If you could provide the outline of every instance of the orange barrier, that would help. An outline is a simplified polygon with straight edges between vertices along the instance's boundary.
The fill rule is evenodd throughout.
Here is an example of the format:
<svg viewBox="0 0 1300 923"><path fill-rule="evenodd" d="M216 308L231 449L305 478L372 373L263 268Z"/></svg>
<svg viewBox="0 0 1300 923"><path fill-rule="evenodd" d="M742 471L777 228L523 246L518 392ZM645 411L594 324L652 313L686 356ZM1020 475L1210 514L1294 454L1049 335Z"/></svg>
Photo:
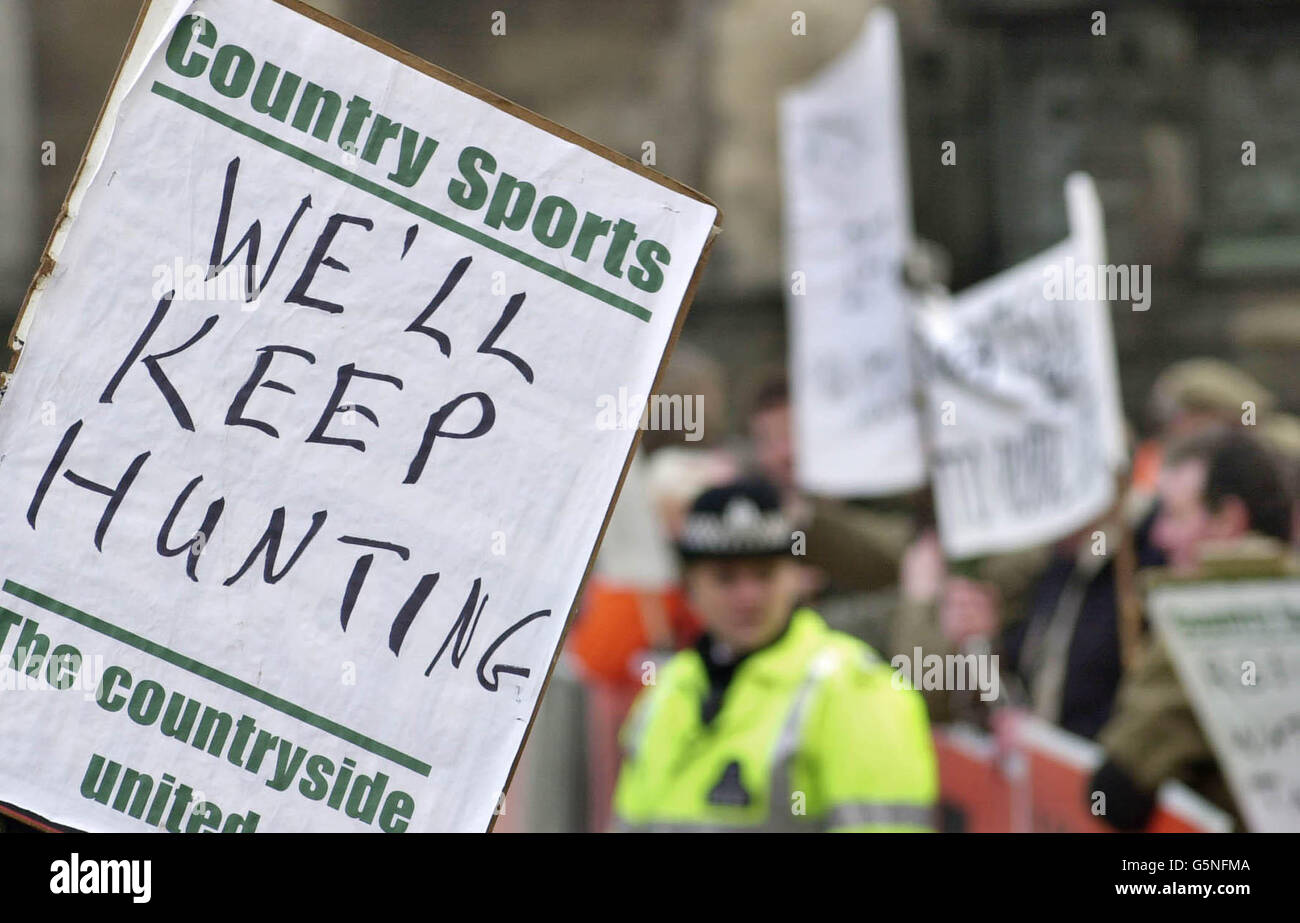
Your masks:
<svg viewBox="0 0 1300 923"><path fill-rule="evenodd" d="M955 726L935 729L934 738L939 767L943 829L955 832L1109 832L1113 829L1092 811L1094 803L1100 815L1105 806L1091 799L1087 786L1103 755L1096 743L1070 734L1033 716L1021 714L1010 719L1002 741L974 728ZM1157 808L1145 832L1228 832L1232 827L1231 817L1178 782L1167 782L1158 793Z"/></svg>

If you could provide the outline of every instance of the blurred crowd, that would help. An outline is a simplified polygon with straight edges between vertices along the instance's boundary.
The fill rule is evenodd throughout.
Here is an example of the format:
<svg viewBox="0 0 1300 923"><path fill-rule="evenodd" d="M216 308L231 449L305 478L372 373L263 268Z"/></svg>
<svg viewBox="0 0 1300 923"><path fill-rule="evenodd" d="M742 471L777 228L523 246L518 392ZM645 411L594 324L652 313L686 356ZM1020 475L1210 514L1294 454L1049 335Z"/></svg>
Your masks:
<svg viewBox="0 0 1300 923"><path fill-rule="evenodd" d="M969 723L997 732L1006 714L1030 712L1070 733L1102 744L1106 756L1091 788L1107 793L1107 822L1119 828L1141 828L1150 815L1160 783L1176 778L1241 821L1222 774L1163 645L1155 638L1142 607L1144 577L1155 567L1177 574L1295 573L1300 476L1300 420L1276 409L1278 401L1261 382L1222 360L1198 357L1169 365L1152 388L1141 442L1135 439L1119 502L1103 517L1050 546L956 562L944 559L927 488L897 499L853 501L807 496L796 483L791 402L785 376L775 370L751 396L722 394L722 377L707 356L684 346L671 362L660 390L704 396L706 439L691 443L664 432L647 432L629 472L565 647L565 663L577 695L548 698L542 724L564 711L582 727L581 733L534 735L524 762L564 741L571 751L522 793L533 827L608 829L617 822L611 811L621 758L619 731L636 697L656 684L656 673L674 652L691 648L711 626L701 617L680 550L693 501L711 490L754 481L770 486L791 526L796 602L820 613L830 627L857 638L887 662L896 654L997 653L1000 671L997 697L992 702L970 690L924 689L930 724ZM718 437L726 399L743 401L745 432ZM561 787L585 783L565 812L547 811Z"/></svg>

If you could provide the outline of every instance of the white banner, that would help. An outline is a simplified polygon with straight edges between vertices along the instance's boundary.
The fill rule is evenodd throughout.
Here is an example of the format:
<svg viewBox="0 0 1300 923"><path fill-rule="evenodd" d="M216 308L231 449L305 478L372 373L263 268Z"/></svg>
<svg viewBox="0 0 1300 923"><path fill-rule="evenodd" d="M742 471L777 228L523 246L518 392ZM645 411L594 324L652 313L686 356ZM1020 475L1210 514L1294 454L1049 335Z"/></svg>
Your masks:
<svg viewBox="0 0 1300 923"><path fill-rule="evenodd" d="M903 284L902 264L912 238L898 28L894 12L878 6L854 46L810 82L782 96L781 117L791 379L795 432L796 475L801 487L818 495L867 496L902 492L919 486L925 478L909 350L908 293Z"/></svg>
<svg viewBox="0 0 1300 923"><path fill-rule="evenodd" d="M1171 656L1200 723L1219 758L1236 801L1250 830L1258 832L1300 832L1300 580L1246 580L1217 583L1174 584L1155 588L1149 596L1150 613Z"/></svg>
<svg viewBox="0 0 1300 923"><path fill-rule="evenodd" d="M926 415L938 525L946 553L953 559L1022 548L1062 538L1105 512L1114 500L1115 475L1125 450L1113 342L1107 303L1084 278L1094 278L1105 257L1100 206L1090 177L1075 173L1066 186L1071 235L1064 243L966 290L944 303L929 303L917 312L916 327L925 365Z"/></svg>
<svg viewBox="0 0 1300 923"><path fill-rule="evenodd" d="M637 431L598 424L599 402L621 391L648 394L718 215L707 200L371 38L323 24L301 4L268 0L155 0L142 22L41 282L19 330L26 345L0 412L0 683L0 798L62 824L90 830L483 831L493 818Z"/></svg>

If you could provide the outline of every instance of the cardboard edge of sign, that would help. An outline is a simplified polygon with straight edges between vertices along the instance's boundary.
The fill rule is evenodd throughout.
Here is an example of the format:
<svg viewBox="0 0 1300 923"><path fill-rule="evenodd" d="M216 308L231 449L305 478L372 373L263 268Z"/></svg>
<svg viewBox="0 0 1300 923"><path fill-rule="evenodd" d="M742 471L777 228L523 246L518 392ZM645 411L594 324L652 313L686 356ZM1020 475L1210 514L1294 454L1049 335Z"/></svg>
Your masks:
<svg viewBox="0 0 1300 923"><path fill-rule="evenodd" d="M57 833L80 832L73 828L62 825L9 803L0 801L0 817L7 818L44 833Z"/></svg>
<svg viewBox="0 0 1300 923"><path fill-rule="evenodd" d="M651 389L658 388L698 288L702 274L723 222L722 212L713 201L696 190L526 108L346 22L296 0L270 0L443 83L461 91L670 190L714 208L714 224L694 268L658 366ZM87 145L43 251L41 260L11 329L8 345L13 349L6 375L13 376L24 345L14 340L23 325L34 294L57 266L51 252L59 231L70 218L69 203L81 180L113 95L132 54L149 11L158 0L143 0L141 8L88 140ZM628 452L556 646L531 715L503 786L502 793L508 792L569 631L630 466L641 440L641 429L636 429ZM0 802L0 813L46 832L59 830L61 826L15 806ZM485 831L491 833L497 819L495 813Z"/></svg>

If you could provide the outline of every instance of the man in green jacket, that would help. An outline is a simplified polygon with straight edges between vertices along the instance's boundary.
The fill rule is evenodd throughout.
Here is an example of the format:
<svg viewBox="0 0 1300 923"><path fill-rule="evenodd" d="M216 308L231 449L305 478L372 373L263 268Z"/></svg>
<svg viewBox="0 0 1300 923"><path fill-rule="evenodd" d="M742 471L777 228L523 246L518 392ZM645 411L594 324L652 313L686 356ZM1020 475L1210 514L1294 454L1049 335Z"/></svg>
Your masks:
<svg viewBox="0 0 1300 923"><path fill-rule="evenodd" d="M1294 571L1287 549L1293 523L1290 499L1276 460L1259 442L1239 431L1211 431L1172 448L1165 461L1160 483L1160 509L1153 527L1153 542L1166 553L1172 576L1210 580L1234 575L1279 576ZM1169 650L1159 637L1154 635L1122 682L1111 717L1098 737L1106 756L1084 795L1090 806L1097 792L1106 794L1106 821L1120 830L1142 830L1154 810L1159 786L1168 779L1177 779L1240 820L1239 806L1231 796L1222 769L1181 682Z"/></svg>
<svg viewBox="0 0 1300 923"><path fill-rule="evenodd" d="M937 789L936 767L923 700L863 642L829 628L815 610L795 605L798 582L791 556L792 531L775 490L763 483L744 483L708 490L694 502L679 544L688 596L707 631L696 646L676 655L640 695L622 732L624 760L614 799L619 829L650 831L915 831L931 829Z"/></svg>

